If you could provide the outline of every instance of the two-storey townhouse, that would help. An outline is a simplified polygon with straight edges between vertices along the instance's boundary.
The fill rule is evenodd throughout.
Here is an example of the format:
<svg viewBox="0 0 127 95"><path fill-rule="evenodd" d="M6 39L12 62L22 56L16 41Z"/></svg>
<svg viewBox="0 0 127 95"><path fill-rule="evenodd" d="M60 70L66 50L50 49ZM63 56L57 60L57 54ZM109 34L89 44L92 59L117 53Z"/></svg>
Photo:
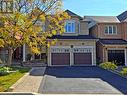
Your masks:
<svg viewBox="0 0 127 95"><path fill-rule="evenodd" d="M88 20L89 20L89 25L90 35L91 35L99 39L99 41L98 41L96 46L97 48L96 47L97 53L97 61L100 62L105 62L107 61L114 62L119 65L127 65L127 43L126 38L127 34L126 25L127 27L127 22L121 22L118 18L117 16L85 16L84 18Z"/></svg>
<svg viewBox="0 0 127 95"><path fill-rule="evenodd" d="M50 39L47 41L53 40L51 39L56 39L58 40L56 45L49 48L48 49L48 65L51 66L65 66L82 65L96 65L96 43L97 39L94 37L89 35L88 22L89 21L86 21L81 17L74 13L68 10L65 11L71 16L71 19L65 21L66 25L65 26L65 31L62 35L58 35L54 36Z"/></svg>
<svg viewBox="0 0 127 95"><path fill-rule="evenodd" d="M57 34L59 35L54 36L47 41L49 41L53 39L57 39L58 40L56 44L56 45L49 47L51 48L45 49L47 48L42 48L42 52L41 55L34 55L33 54L32 59L41 59L43 56L44 54L44 57L47 51L47 62L48 66L66 66L81 65L85 65L83 66L90 65L96 65L96 43L97 39L94 37L89 35L88 22L89 21L85 21L83 18L76 14L68 10L65 11L70 15L71 19L65 21L65 32L61 35ZM13 55L13 59L18 59L22 61L26 61L28 59L30 52L29 48L25 45L16 49ZM3 54L7 53L6 49Z"/></svg>

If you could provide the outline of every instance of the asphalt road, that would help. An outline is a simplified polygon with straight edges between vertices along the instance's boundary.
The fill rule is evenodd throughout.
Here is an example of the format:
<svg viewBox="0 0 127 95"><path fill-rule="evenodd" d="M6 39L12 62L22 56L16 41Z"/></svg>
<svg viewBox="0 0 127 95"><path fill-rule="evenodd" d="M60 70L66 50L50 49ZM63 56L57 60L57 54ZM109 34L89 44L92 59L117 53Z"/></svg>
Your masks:
<svg viewBox="0 0 127 95"><path fill-rule="evenodd" d="M39 90L39 93L50 94L127 94L127 79L126 79L115 74L97 67L47 67L46 72L45 70L45 75L44 80L43 80Z"/></svg>

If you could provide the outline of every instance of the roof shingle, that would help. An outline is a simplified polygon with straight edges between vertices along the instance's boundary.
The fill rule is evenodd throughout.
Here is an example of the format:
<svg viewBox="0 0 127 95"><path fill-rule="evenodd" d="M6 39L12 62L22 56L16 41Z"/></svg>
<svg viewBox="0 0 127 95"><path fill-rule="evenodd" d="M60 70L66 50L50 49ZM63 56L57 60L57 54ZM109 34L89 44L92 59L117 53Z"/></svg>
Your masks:
<svg viewBox="0 0 127 95"><path fill-rule="evenodd" d="M105 22L103 23L119 23L120 22L116 16L86 16L83 18L87 19L91 19L97 22L101 23Z"/></svg>
<svg viewBox="0 0 127 95"><path fill-rule="evenodd" d="M116 17L122 22L127 22L127 11L126 11L122 13L118 16Z"/></svg>
<svg viewBox="0 0 127 95"><path fill-rule="evenodd" d="M127 41L122 39L100 39L99 42L103 43L101 44L110 45L127 45Z"/></svg>
<svg viewBox="0 0 127 95"><path fill-rule="evenodd" d="M84 35L72 36L66 36L56 35L51 38L49 39L98 39L94 37L89 35Z"/></svg>
<svg viewBox="0 0 127 95"><path fill-rule="evenodd" d="M68 13L68 15L73 16L75 16L82 20L83 18L80 16L76 14L69 10L64 11Z"/></svg>

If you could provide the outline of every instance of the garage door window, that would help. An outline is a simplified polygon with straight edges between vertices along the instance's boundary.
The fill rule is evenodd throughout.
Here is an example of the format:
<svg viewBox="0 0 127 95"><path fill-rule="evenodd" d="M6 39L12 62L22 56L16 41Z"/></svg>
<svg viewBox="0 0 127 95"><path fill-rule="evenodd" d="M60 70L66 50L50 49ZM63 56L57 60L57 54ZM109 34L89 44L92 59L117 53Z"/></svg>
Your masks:
<svg viewBox="0 0 127 95"><path fill-rule="evenodd" d="M84 53L82 52L86 53L90 53L91 51L91 49L87 48L76 48L75 50L74 48L74 52L79 52Z"/></svg>

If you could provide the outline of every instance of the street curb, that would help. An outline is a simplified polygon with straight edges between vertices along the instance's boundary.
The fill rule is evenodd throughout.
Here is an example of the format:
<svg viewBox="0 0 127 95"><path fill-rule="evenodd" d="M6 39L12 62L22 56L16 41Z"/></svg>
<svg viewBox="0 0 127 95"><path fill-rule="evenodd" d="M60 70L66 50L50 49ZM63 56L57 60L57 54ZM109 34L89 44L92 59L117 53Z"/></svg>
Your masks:
<svg viewBox="0 0 127 95"><path fill-rule="evenodd" d="M11 92L20 84L24 81L24 80L30 73L33 69L33 67L31 70L22 77L15 83L7 90L7 92Z"/></svg>
<svg viewBox="0 0 127 95"><path fill-rule="evenodd" d="M30 92L0 92L0 95L39 95L41 94Z"/></svg>
<svg viewBox="0 0 127 95"><path fill-rule="evenodd" d="M98 66L100 68L107 71L119 76L123 78L127 79L127 77L125 77L121 75L120 75L118 71L114 72L115 71L105 69Z"/></svg>
<svg viewBox="0 0 127 95"><path fill-rule="evenodd" d="M38 90L38 93L43 93L39 91L41 90L40 89L44 87L44 85L46 78L47 75L44 75L40 86ZM45 69L44 74L46 70L47 69Z"/></svg>
<svg viewBox="0 0 127 95"><path fill-rule="evenodd" d="M27 92L1 92L0 95L124 95L122 94L45 94L33 93L29 92L31 93Z"/></svg>
<svg viewBox="0 0 127 95"><path fill-rule="evenodd" d="M122 77L126 79L127 79L127 77L122 76L119 72L115 70L115 72L110 70L109 71Z"/></svg>

